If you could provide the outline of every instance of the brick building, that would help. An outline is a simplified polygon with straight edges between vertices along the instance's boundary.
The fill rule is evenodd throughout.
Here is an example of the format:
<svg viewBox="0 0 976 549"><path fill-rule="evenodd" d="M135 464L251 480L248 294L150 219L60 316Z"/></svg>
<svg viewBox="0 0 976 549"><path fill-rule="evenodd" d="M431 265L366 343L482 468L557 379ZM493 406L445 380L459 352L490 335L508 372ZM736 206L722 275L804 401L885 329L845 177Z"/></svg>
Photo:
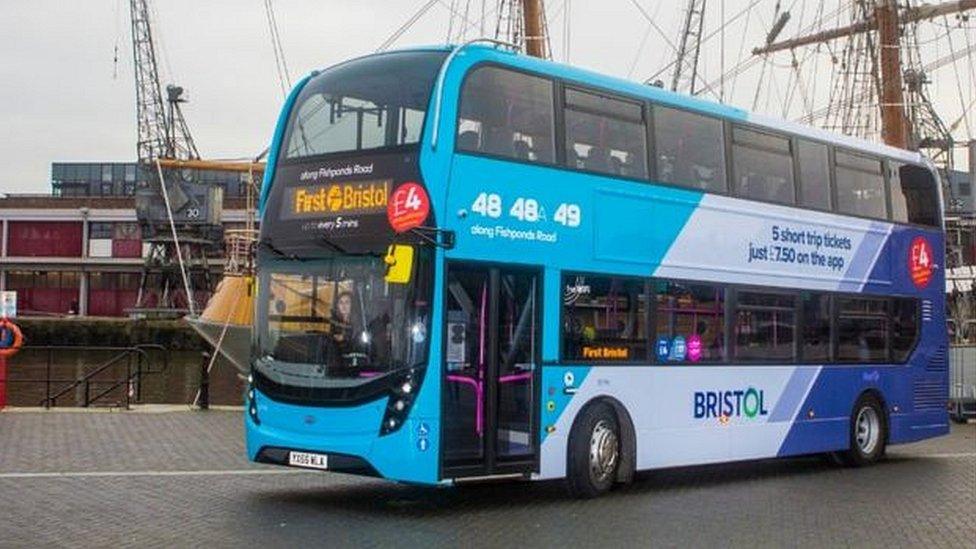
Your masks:
<svg viewBox="0 0 976 549"><path fill-rule="evenodd" d="M142 177L134 164L65 164L57 163L52 166L52 195L0 195L0 290L18 291L18 313L23 316L48 315L123 316L136 300L145 251L136 217L133 194ZM239 174L232 172L201 172L201 176L225 188L222 219L226 229L243 228L246 219L244 191L246 187ZM219 269L222 263L216 260L213 265Z"/></svg>

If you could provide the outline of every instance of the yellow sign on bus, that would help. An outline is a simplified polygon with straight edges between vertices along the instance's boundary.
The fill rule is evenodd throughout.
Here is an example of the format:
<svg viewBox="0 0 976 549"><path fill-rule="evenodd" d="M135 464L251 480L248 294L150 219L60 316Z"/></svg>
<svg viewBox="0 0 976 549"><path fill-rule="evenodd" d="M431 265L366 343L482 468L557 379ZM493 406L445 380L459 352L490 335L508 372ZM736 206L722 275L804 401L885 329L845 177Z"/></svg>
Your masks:
<svg viewBox="0 0 976 549"><path fill-rule="evenodd" d="M293 188L290 194L291 213L296 216L302 217L310 215L335 214L352 214L385 211L388 200L390 180L374 180L354 183L341 183Z"/></svg>

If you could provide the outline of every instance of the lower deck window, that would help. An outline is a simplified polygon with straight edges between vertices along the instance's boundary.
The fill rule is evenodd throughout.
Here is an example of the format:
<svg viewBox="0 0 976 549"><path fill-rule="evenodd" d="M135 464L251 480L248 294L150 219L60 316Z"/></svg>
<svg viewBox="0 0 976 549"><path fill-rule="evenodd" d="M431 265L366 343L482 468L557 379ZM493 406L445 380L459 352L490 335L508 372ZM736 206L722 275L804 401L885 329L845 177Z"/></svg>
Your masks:
<svg viewBox="0 0 976 549"><path fill-rule="evenodd" d="M915 344L919 331L918 308L916 300L908 298L895 298L892 302L891 321L892 319L891 338L892 361L897 362L903 362L908 358Z"/></svg>
<svg viewBox="0 0 976 549"><path fill-rule="evenodd" d="M886 300L875 298L853 298L846 297L837 299L838 316L837 325L837 360L844 362L883 362L887 360L887 342L888 338Z"/></svg>
<svg viewBox="0 0 976 549"><path fill-rule="evenodd" d="M693 363L722 361L725 357L725 313L725 289L712 285L659 280L653 282L656 299L656 325L655 354L659 363Z"/></svg>
<svg viewBox="0 0 976 549"><path fill-rule="evenodd" d="M579 275L564 278L563 289L563 357L568 360L582 360L595 362L610 361L617 362L648 361L647 316L647 299L645 282L637 279Z"/></svg>
<svg viewBox="0 0 976 549"><path fill-rule="evenodd" d="M831 358L831 329L832 325L831 300L829 295L821 293L806 292L801 295L802 321L802 331L800 335L802 358L804 362L829 362Z"/></svg>
<svg viewBox="0 0 976 549"><path fill-rule="evenodd" d="M793 295L752 292L738 292L735 321L735 358L740 360L759 361L777 361L792 362L796 356L795 331L795 299Z"/></svg>
<svg viewBox="0 0 976 549"><path fill-rule="evenodd" d="M573 273L562 278L562 360L595 363L655 363L665 365L759 363L782 364L906 364L916 347L921 329L918 299L907 297L885 297L812 291L791 291L780 288L729 288L716 284L663 279L645 279Z"/></svg>

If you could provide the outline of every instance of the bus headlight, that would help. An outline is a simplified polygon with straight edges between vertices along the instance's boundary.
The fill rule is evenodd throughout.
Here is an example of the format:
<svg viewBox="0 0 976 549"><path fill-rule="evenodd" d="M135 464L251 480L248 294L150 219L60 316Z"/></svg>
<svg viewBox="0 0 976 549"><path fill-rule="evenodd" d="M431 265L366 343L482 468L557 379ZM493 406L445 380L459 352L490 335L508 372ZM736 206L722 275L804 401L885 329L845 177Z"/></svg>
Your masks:
<svg viewBox="0 0 976 549"><path fill-rule="evenodd" d="M398 430L405 421L417 395L422 377L421 370L412 368L391 380L389 392L390 393L380 431L380 435L390 434Z"/></svg>
<svg viewBox="0 0 976 549"><path fill-rule="evenodd" d="M245 404L247 407L249 415L255 424L260 425L260 420L258 416L256 397L254 387L249 385L246 395L247 399Z"/></svg>

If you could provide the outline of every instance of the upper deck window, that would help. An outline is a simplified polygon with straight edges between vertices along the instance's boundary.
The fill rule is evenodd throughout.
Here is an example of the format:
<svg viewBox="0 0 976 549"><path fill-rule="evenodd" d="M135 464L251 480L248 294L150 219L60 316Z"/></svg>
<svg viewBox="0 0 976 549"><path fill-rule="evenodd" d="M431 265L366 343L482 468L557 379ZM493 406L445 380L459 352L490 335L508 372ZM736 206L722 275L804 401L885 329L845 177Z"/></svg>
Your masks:
<svg viewBox="0 0 976 549"><path fill-rule="evenodd" d="M827 146L823 144L799 139L797 153L800 179L799 184L800 188L799 201L802 206L826 210L830 210L831 204L829 155Z"/></svg>
<svg viewBox="0 0 976 549"><path fill-rule="evenodd" d="M795 200L794 176L790 142L786 137L735 127L733 131L733 146L732 150L735 193L740 197L789 204L793 204Z"/></svg>
<svg viewBox="0 0 976 549"><path fill-rule="evenodd" d="M726 190L725 152L722 122L717 119L684 111L659 106L654 108L654 131L657 160L657 180L711 192L722 192Z"/></svg>
<svg viewBox="0 0 976 549"><path fill-rule="evenodd" d="M573 168L637 178L646 178L646 133L642 106L637 103L567 88L565 95L566 156L568 165Z"/></svg>
<svg viewBox="0 0 976 549"><path fill-rule="evenodd" d="M476 69L467 77L461 96L459 121L457 131L457 149L535 162L552 163L554 159L553 83L546 79L492 66L485 66Z"/></svg>
<svg viewBox="0 0 976 549"><path fill-rule="evenodd" d="M939 226L939 201L936 182L930 170L920 166L892 162L889 178L892 214L892 221L903 222L932 226Z"/></svg>
<svg viewBox="0 0 976 549"><path fill-rule="evenodd" d="M419 142L433 83L446 54L442 52L397 52L354 60L326 70L311 80L300 93L286 132L284 157L289 159L331 153L365 150L412 144Z"/></svg>
<svg viewBox="0 0 976 549"><path fill-rule="evenodd" d="M887 211L884 179L880 159L837 151L836 160L837 211L841 213L883 219L887 219Z"/></svg>

